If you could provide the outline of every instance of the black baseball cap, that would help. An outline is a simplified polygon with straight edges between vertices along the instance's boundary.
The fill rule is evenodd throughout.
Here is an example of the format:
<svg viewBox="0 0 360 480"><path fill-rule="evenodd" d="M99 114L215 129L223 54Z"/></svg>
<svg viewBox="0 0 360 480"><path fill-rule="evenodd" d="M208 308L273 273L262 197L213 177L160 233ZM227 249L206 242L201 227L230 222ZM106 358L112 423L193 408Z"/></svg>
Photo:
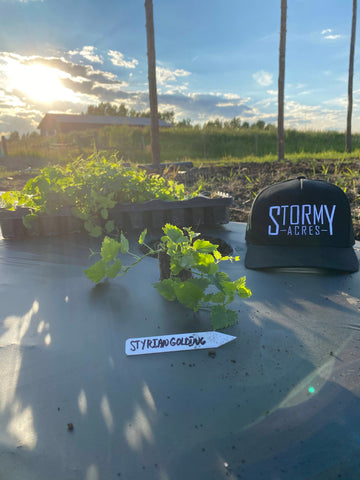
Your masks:
<svg viewBox="0 0 360 480"><path fill-rule="evenodd" d="M250 213L246 234L247 251L245 258L245 266L251 269L293 267L328 269L349 272L356 272L359 268L359 262L353 247L355 242L349 201L344 192L338 187L325 181L308 179L304 177L299 177L269 186L260 192L255 199Z"/></svg>

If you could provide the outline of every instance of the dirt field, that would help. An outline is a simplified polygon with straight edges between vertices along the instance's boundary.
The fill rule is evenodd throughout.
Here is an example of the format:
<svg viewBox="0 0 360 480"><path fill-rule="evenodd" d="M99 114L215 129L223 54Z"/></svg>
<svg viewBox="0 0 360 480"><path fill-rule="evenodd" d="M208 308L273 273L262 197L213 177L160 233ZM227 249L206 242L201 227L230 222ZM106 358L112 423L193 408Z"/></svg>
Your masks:
<svg viewBox="0 0 360 480"><path fill-rule="evenodd" d="M264 188L277 182L301 176L324 180L337 185L345 190L350 202L352 211L355 238L360 241L360 160L344 163L320 160L318 161L303 161L295 164L290 162L243 163L235 166L217 167L207 167L191 170L184 174L178 175L178 180L190 185L200 181L203 185L204 189L211 192L218 191L230 194L234 200L234 204L230 212L231 221L237 221L246 222L255 196Z"/></svg>

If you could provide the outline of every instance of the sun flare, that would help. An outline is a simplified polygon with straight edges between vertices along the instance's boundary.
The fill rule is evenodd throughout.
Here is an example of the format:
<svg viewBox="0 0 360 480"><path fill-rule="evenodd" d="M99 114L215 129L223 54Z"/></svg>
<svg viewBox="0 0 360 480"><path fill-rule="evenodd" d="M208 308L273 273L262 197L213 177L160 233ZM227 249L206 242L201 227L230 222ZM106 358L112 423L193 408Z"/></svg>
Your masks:
<svg viewBox="0 0 360 480"><path fill-rule="evenodd" d="M62 85L61 80L63 76L59 70L42 65L35 64L33 65L17 65L10 69L9 73L11 88L14 90L19 90L25 95L33 100L45 103L50 103L56 101L62 101L73 100L74 95L73 92Z"/></svg>

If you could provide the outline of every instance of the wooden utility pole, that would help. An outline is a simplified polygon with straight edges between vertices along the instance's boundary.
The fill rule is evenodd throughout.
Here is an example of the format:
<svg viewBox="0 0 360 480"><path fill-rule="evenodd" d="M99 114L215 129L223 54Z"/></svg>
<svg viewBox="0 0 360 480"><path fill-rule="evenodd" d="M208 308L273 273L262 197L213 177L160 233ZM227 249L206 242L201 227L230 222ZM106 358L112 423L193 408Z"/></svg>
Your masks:
<svg viewBox="0 0 360 480"><path fill-rule="evenodd" d="M283 160L285 153L285 143L284 120L284 97L285 75L285 62L286 40L286 33L287 11L287 0L281 0L281 12L280 35L279 58L279 66L278 89L278 160Z"/></svg>
<svg viewBox="0 0 360 480"><path fill-rule="evenodd" d="M351 38L350 51L349 66L348 89L348 101L347 118L346 141L346 152L350 153L352 149L352 120L353 98L353 86L354 64L355 41L356 33L356 26L357 4L357 0L353 0L352 19Z"/></svg>
<svg viewBox="0 0 360 480"><path fill-rule="evenodd" d="M6 139L5 136L1 136L1 144L3 152L3 156L6 157L7 157L8 154L7 149Z"/></svg>
<svg viewBox="0 0 360 480"><path fill-rule="evenodd" d="M153 8L152 0L145 0L146 21L147 41L148 71L149 93L150 111L151 133L152 159L152 164L157 166L160 165L160 150L159 135L158 112L156 76L155 46L154 35Z"/></svg>

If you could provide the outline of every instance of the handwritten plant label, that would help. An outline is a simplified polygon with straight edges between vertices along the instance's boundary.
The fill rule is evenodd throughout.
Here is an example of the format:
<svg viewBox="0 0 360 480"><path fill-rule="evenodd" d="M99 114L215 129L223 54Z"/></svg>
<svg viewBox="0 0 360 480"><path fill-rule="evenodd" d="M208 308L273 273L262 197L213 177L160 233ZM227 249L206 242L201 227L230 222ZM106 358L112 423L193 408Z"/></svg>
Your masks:
<svg viewBox="0 0 360 480"><path fill-rule="evenodd" d="M126 340L125 351L127 355L137 355L158 353L204 349L212 349L217 348L235 339L237 337L217 332L211 331L209 332L189 333L148 337L132 338Z"/></svg>

